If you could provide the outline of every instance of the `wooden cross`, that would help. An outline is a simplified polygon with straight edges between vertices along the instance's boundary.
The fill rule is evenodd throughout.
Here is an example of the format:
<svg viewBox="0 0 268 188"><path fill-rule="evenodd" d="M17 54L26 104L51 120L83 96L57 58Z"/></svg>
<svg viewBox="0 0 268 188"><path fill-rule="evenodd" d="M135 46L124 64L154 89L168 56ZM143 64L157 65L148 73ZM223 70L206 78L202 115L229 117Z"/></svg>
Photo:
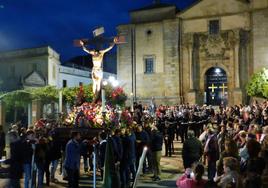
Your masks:
<svg viewBox="0 0 268 188"><path fill-rule="evenodd" d="M102 27L100 28L98 28L93 31L93 38L87 39L80 39L74 40L74 46L79 47L81 47L80 40L82 40L86 46L91 46L91 49L93 46L93 49L97 50L101 50L105 44L106 45L115 42L115 44L121 44L126 43L126 41L125 36L108 37L104 37L104 28ZM115 39L117 40L114 40Z"/></svg>
<svg viewBox="0 0 268 188"><path fill-rule="evenodd" d="M207 88L212 90L212 93L216 92L215 91L215 89L219 88L212 83L212 85Z"/></svg>
<svg viewBox="0 0 268 188"><path fill-rule="evenodd" d="M223 83L222 86L218 87L221 89L222 89L223 93L224 96L225 93L225 89L227 89L227 85L226 87L225 83Z"/></svg>

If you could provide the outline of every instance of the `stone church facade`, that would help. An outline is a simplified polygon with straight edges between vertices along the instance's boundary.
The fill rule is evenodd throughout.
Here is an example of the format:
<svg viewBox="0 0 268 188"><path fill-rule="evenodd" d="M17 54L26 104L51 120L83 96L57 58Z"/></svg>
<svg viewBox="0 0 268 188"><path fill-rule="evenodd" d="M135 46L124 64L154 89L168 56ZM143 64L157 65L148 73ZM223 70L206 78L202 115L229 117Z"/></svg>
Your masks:
<svg viewBox="0 0 268 188"><path fill-rule="evenodd" d="M118 78L123 84L128 94L132 93L136 99L146 102L154 97L157 103L168 104L182 103L201 104L206 103L215 105L224 102L230 105L244 103L248 102L248 97L246 96L245 87L252 74L264 67L268 67L268 0L254 0L249 2L245 0L202 0L184 10L177 13L175 6L163 4L157 4L130 12L131 23L118 26L118 33L126 36L128 43L118 47L118 52L117 56L118 64Z"/></svg>

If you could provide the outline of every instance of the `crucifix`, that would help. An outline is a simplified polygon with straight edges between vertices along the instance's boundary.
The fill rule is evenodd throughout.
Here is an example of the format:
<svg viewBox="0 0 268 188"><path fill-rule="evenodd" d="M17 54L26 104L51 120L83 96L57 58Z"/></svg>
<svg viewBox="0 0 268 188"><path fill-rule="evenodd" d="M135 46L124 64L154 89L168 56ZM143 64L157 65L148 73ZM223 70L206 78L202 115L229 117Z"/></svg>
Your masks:
<svg viewBox="0 0 268 188"><path fill-rule="evenodd" d="M83 47L82 48L83 50L92 56L93 66L92 71L93 89L94 97L94 101L92 102L96 103L100 97L100 92L102 83L103 73L103 58L105 53L109 51L113 48L115 44L120 44L125 43L125 39L124 36L118 36L114 37L106 38L103 36L104 32L104 28L103 27L99 27L93 31L93 35L94 37L90 39L83 39L75 40L74 42L75 46ZM110 44L108 48L103 48L103 46L108 45L106 44ZM85 47L89 45L89 48Z"/></svg>
<svg viewBox="0 0 268 188"><path fill-rule="evenodd" d="M212 85L207 88L212 90L212 93L216 92L215 91L215 89L219 88L212 83Z"/></svg>
<svg viewBox="0 0 268 188"><path fill-rule="evenodd" d="M223 83L222 86L219 87L221 90L222 88L223 96L225 95L225 89L227 89L227 85L226 87L225 83Z"/></svg>

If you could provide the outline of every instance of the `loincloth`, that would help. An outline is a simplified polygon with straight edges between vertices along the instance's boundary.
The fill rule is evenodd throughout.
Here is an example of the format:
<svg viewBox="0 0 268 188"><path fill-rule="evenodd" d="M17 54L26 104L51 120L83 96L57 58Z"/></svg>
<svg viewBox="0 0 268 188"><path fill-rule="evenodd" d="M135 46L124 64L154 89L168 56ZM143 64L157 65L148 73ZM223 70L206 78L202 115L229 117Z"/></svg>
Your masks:
<svg viewBox="0 0 268 188"><path fill-rule="evenodd" d="M98 80L102 79L103 75L103 72L101 68L94 68L93 66L92 73L92 79L94 80Z"/></svg>

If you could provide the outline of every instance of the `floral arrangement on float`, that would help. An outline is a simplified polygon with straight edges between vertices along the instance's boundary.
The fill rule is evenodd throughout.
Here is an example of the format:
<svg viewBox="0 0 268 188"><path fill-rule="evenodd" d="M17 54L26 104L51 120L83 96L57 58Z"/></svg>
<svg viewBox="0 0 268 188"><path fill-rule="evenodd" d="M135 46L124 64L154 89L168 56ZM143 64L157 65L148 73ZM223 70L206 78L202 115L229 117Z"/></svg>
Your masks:
<svg viewBox="0 0 268 188"><path fill-rule="evenodd" d="M131 125L132 121L132 117L128 110L121 111L121 108L123 108L127 99L127 96L121 87L114 88L110 87L105 88L106 94L106 102L105 109L102 108L102 102L95 103L85 102L78 106L73 106L71 112L67 116L65 120L64 124L70 127L79 127L100 128L111 128L113 129L118 127L116 126L127 126ZM77 97L81 97L81 93L78 93ZM83 91L81 88L79 92Z"/></svg>
<svg viewBox="0 0 268 188"><path fill-rule="evenodd" d="M120 118L120 126L123 127L128 127L132 125L133 123L133 119L131 113L126 109L122 111Z"/></svg>

